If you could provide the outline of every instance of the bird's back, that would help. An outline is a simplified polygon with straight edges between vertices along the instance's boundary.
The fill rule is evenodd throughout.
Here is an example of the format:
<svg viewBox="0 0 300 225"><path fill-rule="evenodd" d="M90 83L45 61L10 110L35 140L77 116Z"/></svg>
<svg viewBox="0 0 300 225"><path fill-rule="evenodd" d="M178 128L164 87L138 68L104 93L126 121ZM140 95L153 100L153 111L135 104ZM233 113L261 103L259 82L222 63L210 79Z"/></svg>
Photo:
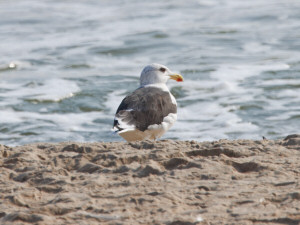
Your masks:
<svg viewBox="0 0 300 225"><path fill-rule="evenodd" d="M117 110L114 121L114 130L120 134L127 132L134 131L144 132L155 125L157 129L162 129L164 120L170 115L176 115L177 111L177 107L173 97L170 92L161 89L156 87L141 87L129 95L124 98ZM173 123L168 126L164 126L164 133ZM175 123L176 117L174 121Z"/></svg>

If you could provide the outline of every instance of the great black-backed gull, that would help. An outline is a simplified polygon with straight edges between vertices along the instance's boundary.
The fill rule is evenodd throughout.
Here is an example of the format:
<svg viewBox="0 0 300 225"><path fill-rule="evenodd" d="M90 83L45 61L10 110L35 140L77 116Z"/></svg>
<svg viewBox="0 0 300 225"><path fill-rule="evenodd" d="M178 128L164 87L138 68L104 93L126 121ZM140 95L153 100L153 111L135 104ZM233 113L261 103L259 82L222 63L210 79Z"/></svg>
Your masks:
<svg viewBox="0 0 300 225"><path fill-rule="evenodd" d="M140 77L140 87L124 98L117 110L114 120L113 130L127 141L154 140L161 137L175 122L177 118L177 104L175 99L166 85L167 79L172 79L178 81L178 82L183 81L183 77L179 74L173 73L165 66L156 63L146 66L143 70Z"/></svg>

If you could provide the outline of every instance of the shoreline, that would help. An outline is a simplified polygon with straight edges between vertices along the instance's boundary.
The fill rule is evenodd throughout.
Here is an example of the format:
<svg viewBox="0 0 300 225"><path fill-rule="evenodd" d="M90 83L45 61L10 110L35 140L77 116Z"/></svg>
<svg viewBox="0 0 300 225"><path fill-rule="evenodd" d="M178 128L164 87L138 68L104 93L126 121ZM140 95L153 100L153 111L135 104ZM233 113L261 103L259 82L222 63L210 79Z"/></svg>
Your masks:
<svg viewBox="0 0 300 225"><path fill-rule="evenodd" d="M196 224L279 224L300 224L300 160L300 135L290 135L286 138L278 140L222 140L210 142L182 141L165 140L153 142L148 141L127 143L123 142L112 142L78 143L74 142L54 143L38 143L12 147L0 145L0 159L1 171L0 188L1 192L0 219L1 224L20 224L24 223L43 224Z"/></svg>

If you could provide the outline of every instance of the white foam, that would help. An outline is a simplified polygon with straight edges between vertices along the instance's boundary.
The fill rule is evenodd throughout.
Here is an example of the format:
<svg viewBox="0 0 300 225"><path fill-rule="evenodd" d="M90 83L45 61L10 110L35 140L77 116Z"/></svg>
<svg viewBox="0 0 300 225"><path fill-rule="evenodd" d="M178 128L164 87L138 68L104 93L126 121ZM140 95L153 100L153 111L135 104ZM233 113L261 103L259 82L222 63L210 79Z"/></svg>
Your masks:
<svg viewBox="0 0 300 225"><path fill-rule="evenodd" d="M249 64L241 65L243 64L238 65L228 64L221 65L218 70L211 72L210 76L215 79L219 80L232 81L241 81L248 77L252 76L256 76L265 71L275 71L286 70L290 68L290 66L286 64L281 63L278 63L274 64L252 64L254 65Z"/></svg>
<svg viewBox="0 0 300 225"><path fill-rule="evenodd" d="M46 122L49 126L54 126L54 124L63 128L63 130L73 130L70 128L74 127L79 126L83 124L93 124L93 120L100 118L104 116L101 112L93 112L77 113L79 114L74 113L70 113L60 114L56 113L48 114L42 114L35 112L21 111L5 110L1 110L0 113L0 122L3 123L18 123L26 121L26 122L35 121L42 121ZM38 122L36 126L39 126Z"/></svg>
<svg viewBox="0 0 300 225"><path fill-rule="evenodd" d="M3 80L1 80L0 85L0 89L11 90L17 89L21 87L19 86L22 86L22 84L14 82L10 82Z"/></svg>
<svg viewBox="0 0 300 225"><path fill-rule="evenodd" d="M271 50L271 47L268 45L262 45L261 43L255 42L248 42L250 43L246 43L243 47L243 48L246 52L253 53L262 53L267 52Z"/></svg>
<svg viewBox="0 0 300 225"><path fill-rule="evenodd" d="M108 131L111 126L104 124L100 125L94 122L96 119L102 119L111 120L111 117L100 112L71 113L60 114L56 113L50 114L42 114L35 112L20 112L9 110L0 110L0 124L6 124L13 125L9 134L5 134L1 135L1 139L8 141L9 139L9 144L15 145L14 139L17 139L19 143L26 143L30 142L59 140L61 141L66 140L87 141L83 134L86 133L95 133ZM32 131L36 133L41 133L41 135L27 136L20 135L25 131Z"/></svg>
<svg viewBox="0 0 300 225"><path fill-rule="evenodd" d="M0 122L1 124L10 123L19 123L23 121L19 116L16 116L15 111L14 111L10 109L8 110L0 110Z"/></svg>
<svg viewBox="0 0 300 225"><path fill-rule="evenodd" d="M113 92L112 92L107 95L107 101L105 103L106 108L108 108L110 112L110 113L114 114L117 110L118 107L123 99L125 98L126 94L126 90L117 90Z"/></svg>
<svg viewBox="0 0 300 225"><path fill-rule="evenodd" d="M300 79L296 80L297 79L272 79L270 80L264 80L260 82L260 85L265 86L274 86L279 85L277 86L281 85L283 86L284 85L300 85Z"/></svg>
<svg viewBox="0 0 300 225"><path fill-rule="evenodd" d="M293 98L299 98L300 94L300 93L299 89L284 89L286 90L282 90L276 94L278 95L276 96L283 98L289 98L290 101L292 97Z"/></svg>
<svg viewBox="0 0 300 225"><path fill-rule="evenodd" d="M65 98L72 97L74 93L79 92L80 88L77 86L76 82L62 79L57 78L46 80L41 83L34 82L28 85L20 84L8 84L7 82L3 83L0 87L11 89L6 92L0 93L0 97L8 98L8 104L12 100L20 99L25 99L32 100L30 99L41 101L45 100L54 101L59 101Z"/></svg>
<svg viewBox="0 0 300 225"><path fill-rule="evenodd" d="M300 113L296 111L294 112L282 112L278 115L273 115L266 118L266 120L273 121L285 121L289 119L294 116L300 116Z"/></svg>
<svg viewBox="0 0 300 225"><path fill-rule="evenodd" d="M178 110L178 120L175 124L173 128L167 133L166 137L176 137L180 139L185 139L190 140L192 139L200 141L207 140L215 140L223 138L229 138L229 133L240 133L238 134L248 133L249 134L257 132L259 128L255 125L248 121L244 121L233 111L237 109L235 105L225 107L221 106L218 102L197 102L197 103L189 105Z"/></svg>

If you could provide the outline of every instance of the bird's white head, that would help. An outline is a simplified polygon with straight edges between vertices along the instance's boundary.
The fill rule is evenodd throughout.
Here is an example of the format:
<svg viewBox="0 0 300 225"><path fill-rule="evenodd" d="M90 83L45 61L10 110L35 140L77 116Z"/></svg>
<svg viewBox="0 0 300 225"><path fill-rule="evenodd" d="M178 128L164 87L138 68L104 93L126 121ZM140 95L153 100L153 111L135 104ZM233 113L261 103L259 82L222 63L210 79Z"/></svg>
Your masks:
<svg viewBox="0 0 300 225"><path fill-rule="evenodd" d="M168 79L172 79L177 81L179 82L183 81L183 77L179 74L174 73L169 70L166 66L160 64L154 63L153 64L146 66L143 70L140 77L140 85L142 86L150 84L154 84L161 83L165 84L168 80Z"/></svg>

